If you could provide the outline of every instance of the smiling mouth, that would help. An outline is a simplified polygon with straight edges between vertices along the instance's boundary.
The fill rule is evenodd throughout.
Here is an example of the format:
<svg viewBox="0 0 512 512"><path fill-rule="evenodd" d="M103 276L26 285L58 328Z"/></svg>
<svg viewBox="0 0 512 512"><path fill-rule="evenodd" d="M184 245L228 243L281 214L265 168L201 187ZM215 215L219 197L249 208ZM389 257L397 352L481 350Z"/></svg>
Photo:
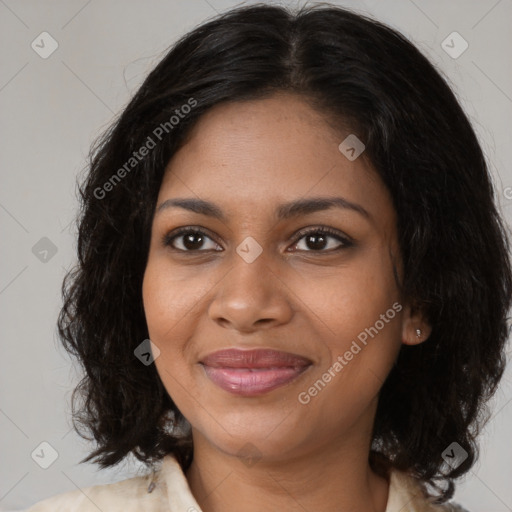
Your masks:
<svg viewBox="0 0 512 512"><path fill-rule="evenodd" d="M207 377L220 388L233 394L245 396L255 396L267 393L294 380L311 366L312 362L307 358L294 354L267 349L250 350L228 349L212 353L199 362L203 367Z"/></svg>

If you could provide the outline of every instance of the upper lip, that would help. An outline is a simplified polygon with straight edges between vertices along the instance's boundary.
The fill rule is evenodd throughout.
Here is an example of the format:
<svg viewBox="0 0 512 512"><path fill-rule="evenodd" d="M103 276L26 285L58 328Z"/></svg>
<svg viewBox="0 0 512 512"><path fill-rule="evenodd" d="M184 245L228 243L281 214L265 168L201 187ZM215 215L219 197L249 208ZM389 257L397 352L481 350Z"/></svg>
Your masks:
<svg viewBox="0 0 512 512"><path fill-rule="evenodd" d="M230 348L214 352L209 354L199 362L209 367L229 368L268 368L291 367L304 367L309 365L313 362L305 357L296 354L270 349L252 349L254 350Z"/></svg>

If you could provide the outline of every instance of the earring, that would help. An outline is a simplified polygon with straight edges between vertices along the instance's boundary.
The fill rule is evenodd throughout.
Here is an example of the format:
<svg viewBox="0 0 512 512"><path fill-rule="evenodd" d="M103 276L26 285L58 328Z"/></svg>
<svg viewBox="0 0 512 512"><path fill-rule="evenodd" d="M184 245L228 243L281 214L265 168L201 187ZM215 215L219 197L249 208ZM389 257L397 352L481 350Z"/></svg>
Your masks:
<svg viewBox="0 0 512 512"><path fill-rule="evenodd" d="M416 329L416 334L419 339L421 336L421 329Z"/></svg>

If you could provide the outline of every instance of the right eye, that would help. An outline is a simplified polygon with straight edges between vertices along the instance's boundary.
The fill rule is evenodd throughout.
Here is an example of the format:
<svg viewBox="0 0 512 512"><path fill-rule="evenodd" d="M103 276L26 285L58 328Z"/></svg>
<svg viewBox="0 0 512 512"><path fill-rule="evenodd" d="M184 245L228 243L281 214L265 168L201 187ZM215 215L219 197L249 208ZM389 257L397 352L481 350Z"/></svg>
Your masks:
<svg viewBox="0 0 512 512"><path fill-rule="evenodd" d="M190 227L185 227L166 234L162 240L163 246L169 246L176 250L184 252L194 252L199 251L203 252L207 250L213 250L218 251L215 246L220 247L211 237L206 234L206 232L198 228ZM204 249L199 248L208 240L212 243L213 247Z"/></svg>

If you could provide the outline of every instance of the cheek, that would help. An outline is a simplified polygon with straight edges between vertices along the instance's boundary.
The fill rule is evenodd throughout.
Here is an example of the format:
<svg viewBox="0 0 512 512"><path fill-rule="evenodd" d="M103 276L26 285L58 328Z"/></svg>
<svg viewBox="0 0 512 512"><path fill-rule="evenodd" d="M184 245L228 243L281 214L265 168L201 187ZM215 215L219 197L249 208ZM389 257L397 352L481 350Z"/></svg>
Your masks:
<svg viewBox="0 0 512 512"><path fill-rule="evenodd" d="M187 394L183 392L183 387L180 383L187 382L188 367L185 352L187 335L194 320L193 310L198 301L197 292L193 286L188 286L174 276L178 274L169 270L169 265L164 261L160 261L155 257L149 259L144 277L142 289L144 309L148 328L149 338L160 349L160 354L155 360L156 369L168 393L178 406L186 408Z"/></svg>
<svg viewBox="0 0 512 512"><path fill-rule="evenodd" d="M145 273L142 288L144 309L150 337L154 341L159 345L164 343L166 337L171 336L173 332L180 328L180 324L189 320L194 314L194 307L199 303L204 288L196 279L184 277L183 272L175 272L166 262L155 258L149 260Z"/></svg>
<svg viewBox="0 0 512 512"><path fill-rule="evenodd" d="M191 368L195 363L197 356L197 347L189 341L204 317L204 301L217 281L209 273L204 279L192 268L177 267L170 264L167 258L154 255L149 258L144 277L142 289L145 314L150 340L160 349L160 355L155 361L158 372L168 392L174 396L179 390L179 383L189 381Z"/></svg>
<svg viewBox="0 0 512 512"><path fill-rule="evenodd" d="M309 320L316 323L325 335L322 349L325 354L317 371L308 384L312 385L320 379L329 383L324 391L321 382L312 390L312 395L322 390L322 397L316 398L314 407L322 405L327 407L329 400L345 402L343 405L357 408L370 401L378 392L392 367L401 345L401 307L398 290L394 278L390 261L383 256L381 251L373 251L355 261L353 265L330 276L329 280L310 280L307 290L307 301L309 308L313 313Z"/></svg>
<svg viewBox="0 0 512 512"><path fill-rule="evenodd" d="M303 279L297 284L296 289L301 298L301 302L308 307L304 309L311 312L311 321L324 326L326 332L334 345L339 344L336 348L340 350L361 332L375 324L392 306L400 297L393 275L392 266L389 260L382 256L382 251L370 251L355 259L345 268L341 268L315 279ZM400 332L400 328L397 311L393 310L390 315L394 321L388 321L382 333L390 336Z"/></svg>

